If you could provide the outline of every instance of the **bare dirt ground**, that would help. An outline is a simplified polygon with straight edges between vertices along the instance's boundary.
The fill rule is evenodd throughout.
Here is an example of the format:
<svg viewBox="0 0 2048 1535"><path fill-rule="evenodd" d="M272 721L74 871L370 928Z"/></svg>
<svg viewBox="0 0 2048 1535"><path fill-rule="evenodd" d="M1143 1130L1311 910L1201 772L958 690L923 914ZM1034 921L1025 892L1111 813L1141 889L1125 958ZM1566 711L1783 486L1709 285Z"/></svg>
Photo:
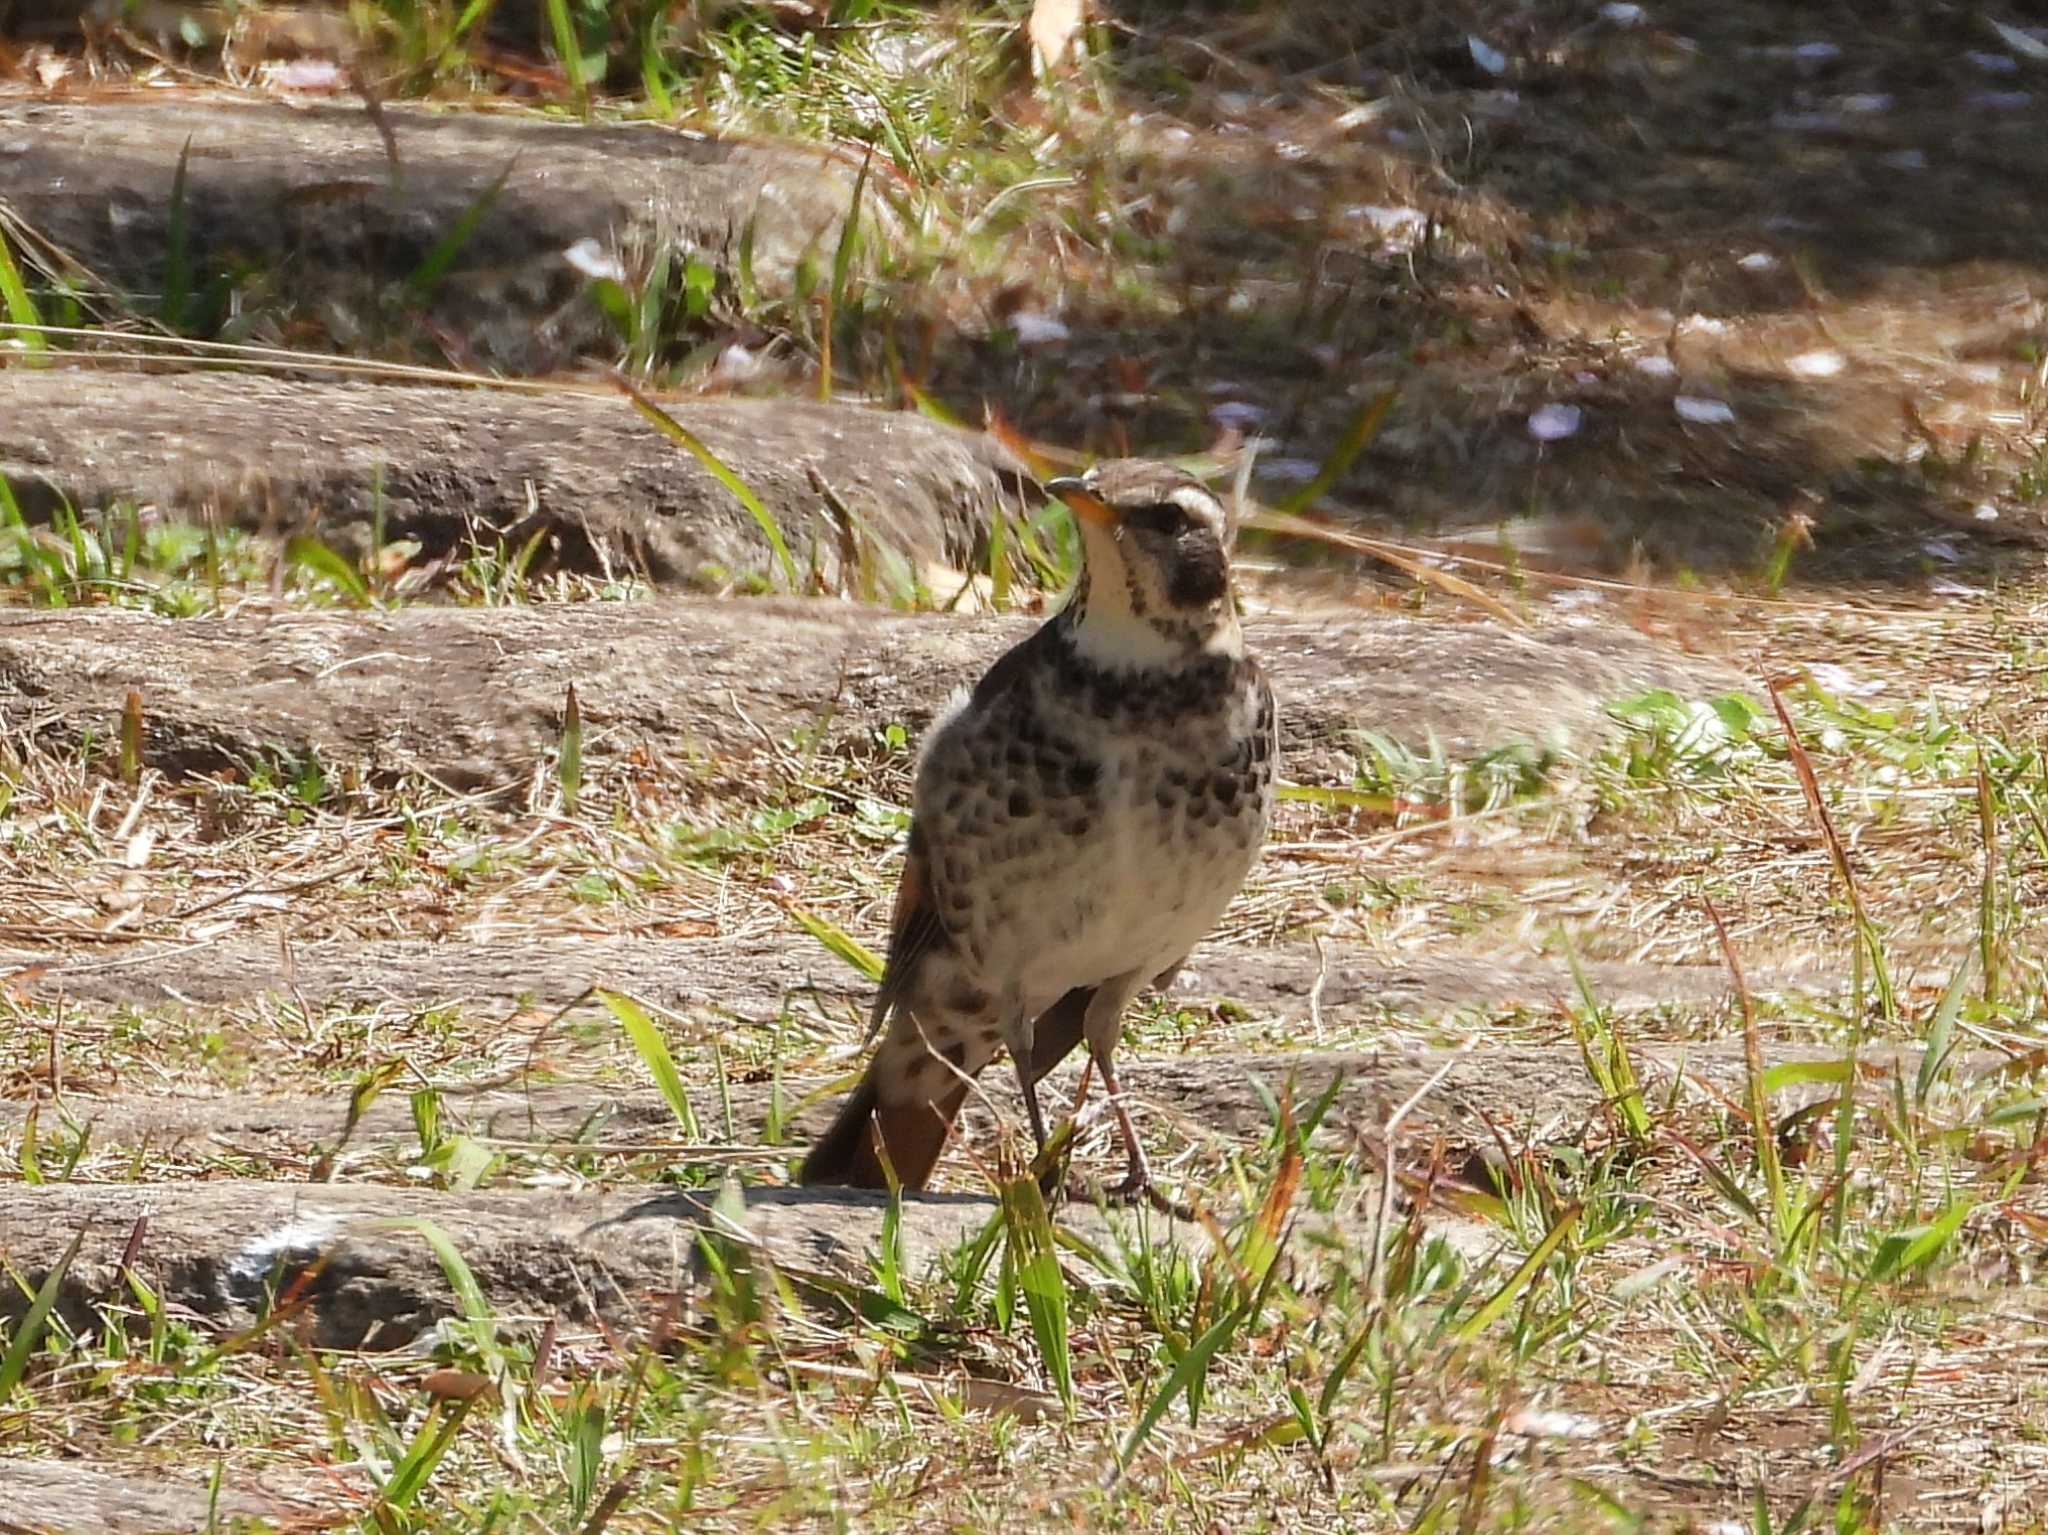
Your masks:
<svg viewBox="0 0 2048 1535"><path fill-rule="evenodd" d="M0 225L54 356L0 331L1 580L0 770L0 1337L0 1494L0 1529L905 1528L1791 1530L2040 1530L2048 1517L2042 1249L2048 853L2044 244L2048 42L2017 9L1544 4L1103 6L1073 71L1033 80L1019 28L1046 7L571 8L587 57L569 72L543 6L498 5L466 35L451 9L0 4ZM853 1067L895 875L916 738L940 701L1037 619L1061 570L1036 478L1091 451L1179 452L1217 469L1258 435L1256 494L1321 528L1244 540L1248 629L1285 696L1287 800L1252 885L1173 990L1133 1010L1127 1075L1143 1132L1195 1222L1064 1207L1059 1342L1036 1330L1010 1263L971 1268L1016 1102L997 1072L927 1199L816 1198L788 1188L791 1165ZM765 507L765 520L609 388L614 367L648 386ZM652 1015L676 1088L611 1007L597 987ZM1114 1157L1093 1101L1078 1113L1083 1183Z"/></svg>

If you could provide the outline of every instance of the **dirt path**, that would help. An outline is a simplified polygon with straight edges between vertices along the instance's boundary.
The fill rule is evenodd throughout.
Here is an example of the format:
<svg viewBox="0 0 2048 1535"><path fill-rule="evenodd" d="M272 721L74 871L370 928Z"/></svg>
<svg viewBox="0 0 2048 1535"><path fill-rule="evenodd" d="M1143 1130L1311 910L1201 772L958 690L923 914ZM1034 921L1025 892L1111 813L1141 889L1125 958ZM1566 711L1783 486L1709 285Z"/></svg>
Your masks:
<svg viewBox="0 0 2048 1535"><path fill-rule="evenodd" d="M307 530L352 556L367 553L373 537L420 540L424 558L502 539L514 552L542 531L572 568L644 574L659 584L720 584L746 576L788 587L756 519L704 467L641 418L623 396L598 388L522 393L230 373L156 374L68 368L0 370L0 471L32 514L62 501L76 510L130 504L274 533ZM814 568L825 590L840 590L848 535L812 481L822 480L873 545L953 569L984 569L989 522L999 506L1019 510L1027 479L993 440L908 414L805 402L690 399L666 407L746 482L778 523L805 585Z"/></svg>
<svg viewBox="0 0 2048 1535"><path fill-rule="evenodd" d="M630 1185L584 1187L573 1193L495 1188L456 1193L388 1186L228 1181L0 1187L0 1251L32 1292L82 1227L86 1244L64 1278L63 1303L79 1312L110 1286L137 1227L165 1299L230 1326L250 1323L279 1279L326 1250L330 1260L313 1282L316 1335L324 1347L398 1347L455 1306L433 1251L396 1221L426 1217L452 1236L499 1315L542 1318L554 1310L627 1314L677 1290L712 1195ZM1416 1133L1444 1132L1457 1145L1487 1144L1486 1118L1511 1135L1539 1124L1567 1128L1598 1112L1601 1099L1582 1066L1558 1052L1506 1049L1483 1052L1329 1052L1148 1061L1130 1084L1147 1111L1214 1136L1249 1139L1268 1133L1272 1118L1260 1088L1279 1094L1291 1076L1299 1105L1315 1102L1334 1080L1340 1085L1325 1125L1340 1139L1374 1135L1394 1105L1428 1088ZM879 1233L884 1200L860 1193L757 1186L746 1189L747 1225L738 1235L784 1267L860 1282ZM337 1103L290 1100L133 1101L98 1105L95 1134L194 1135L222 1144L326 1141L339 1128ZM593 1133L590 1116L608 1100L587 1089L555 1087L448 1099L470 1130L525 1145ZM981 1196L929 1194L907 1201L901 1230L906 1271L916 1273L978 1229L994 1208ZM1643 1053L1646 1091L1666 1093L1674 1076L1730 1093L1744 1073L1740 1049L1717 1044ZM594 1128L603 1138L647 1136L687 1164L689 1149L673 1142L673 1120L654 1093L614 1098L614 1116ZM735 1125L756 1135L773 1098L796 1105L806 1085L733 1084ZM405 1107L373 1104L351 1147L404 1142L411 1133ZM1871 1051L1864 1066L1875 1078L1917 1067L1916 1051ZM1070 1204L1062 1223L1099 1241L1107 1229L1096 1209ZM785 1126L796 1145L831 1109L818 1102ZM1014 1121L1018 1105L1000 1074L990 1075L990 1099ZM1959 1060L1962 1073L1996 1069L1998 1057ZM1774 1051L1769 1063L1823 1058L1821 1052ZM1 1304L15 1311L26 1302L19 1290Z"/></svg>
<svg viewBox="0 0 2048 1535"><path fill-rule="evenodd" d="M355 937L294 941L288 967L274 934L73 946L56 957L47 949L0 946L0 977L19 996L104 1004L225 1006L289 992L317 1006L388 1003L413 1006L525 1002L542 1007L563 1006L598 984L676 1011L709 1009L726 1016L772 1018L798 988L827 1010L864 1008L872 987L791 924L784 932L695 938L569 936L522 932L479 941L367 940ZM1382 956L1355 944L1332 946L1321 956L1304 944L1255 948L1212 942L1199 947L1173 988L1175 997L1194 1007L1229 1001L1307 1027L1310 993L1322 979L1318 1002L1327 1025L1338 1030L1396 1013L1539 1007L1577 991L1562 961L1447 952ZM1605 1003L1622 1008L1718 1003L1728 995L1726 971L1716 966L1592 962L1586 976ZM1827 984L1830 978L1757 971L1750 984L1767 992Z"/></svg>
<svg viewBox="0 0 2048 1535"><path fill-rule="evenodd" d="M915 726L1036 620L902 616L847 604L679 599L674 602L479 610L410 608L388 613L266 613L173 623L128 612L0 614L0 724L51 743L110 739L129 691L142 692L145 761L169 773L205 772L283 755L315 754L330 768L429 772L453 787L499 786L524 778L559 745L564 688L575 683L586 723L586 756L645 748L663 757L750 758L804 730L831 747L866 741L886 722ZM1529 632L1401 619L1266 618L1255 620L1253 640L1282 693L1287 772L1303 782L1348 782L1352 732L1367 727L1424 750L1432 738L1456 754L1518 741L1590 745L1607 729L1606 704L1650 686L1698 697L1745 685L1729 668L1657 645L1629 631L1558 628Z"/></svg>
<svg viewBox="0 0 2048 1535"><path fill-rule="evenodd" d="M153 1467L132 1472L108 1471L70 1462L0 1459L0 1529L12 1535L21 1530L34 1535L181 1535L185 1532L236 1531L250 1526L250 1522L289 1519L290 1507L273 1499L225 1488L216 1499L202 1480L188 1480Z"/></svg>
<svg viewBox="0 0 2048 1535"><path fill-rule="evenodd" d="M1315 1101L1334 1081L1341 1084L1327 1123L1340 1137L1378 1127L1392 1107L1429 1088L1406 1122L1466 1149L1491 1144L1494 1126L1513 1131L1544 1127L1567 1138L1602 1107L1603 1097L1573 1049L1492 1044L1475 1051L1391 1047L1385 1050L1250 1052L1192 1056L1134 1053L1127 1065L1127 1090L1142 1112L1198 1137L1252 1141L1271 1131L1268 1091L1277 1096L1292 1079L1298 1105ZM200 1142L219 1152L279 1159L340 1148L346 1104L343 1095L81 1097L74 1093L61 1106L64 1117L91 1125L94 1146L175 1148ZM670 1107L653 1089L560 1083L525 1088L447 1089L442 1096L447 1126L523 1148L574 1141L633 1142L689 1160ZM833 1077L807 1077L785 1081L737 1080L727 1084L736 1135L772 1160L774 1147L761 1139L775 1123L792 1154L831 1118ZM1684 1091L1739 1092L1746 1067L1740 1042L1722 1041L1642 1048L1637 1059L1648 1092L1658 1095L1682 1078ZM419 1145L405 1093L395 1089L373 1101L345 1142L349 1155L406 1155ZM1918 1066L1917 1050L1886 1047L1867 1049L1861 1060L1872 1081ZM1022 1104L1008 1071L988 1072L981 1083L990 1103L1018 1124ZM1839 1052L1775 1045L1766 1050L1766 1065L1840 1059ZM691 1092L700 1123L717 1127L722 1113L721 1089L700 1086ZM1954 1062L1963 1076L1997 1069L2004 1057L1976 1053ZM0 1102L0 1127L16 1130L27 1104ZM40 1111L46 1133L54 1133L58 1109L46 1100ZM1074 1088L1077 1068L1070 1062L1055 1079L1064 1091ZM1788 1089L1783 1101L1794 1101L1811 1086Z"/></svg>

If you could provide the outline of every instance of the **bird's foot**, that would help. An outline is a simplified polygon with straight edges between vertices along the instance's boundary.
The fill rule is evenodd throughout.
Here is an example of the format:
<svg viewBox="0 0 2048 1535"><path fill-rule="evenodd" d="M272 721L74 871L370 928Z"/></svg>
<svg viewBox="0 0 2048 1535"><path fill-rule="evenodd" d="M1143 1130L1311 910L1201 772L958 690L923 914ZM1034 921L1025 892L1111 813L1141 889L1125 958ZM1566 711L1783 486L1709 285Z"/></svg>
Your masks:
<svg viewBox="0 0 2048 1535"><path fill-rule="evenodd" d="M1112 1185L1085 1186L1078 1177L1069 1179L1064 1189L1065 1197L1082 1203L1100 1203L1106 1206L1122 1208L1144 1203L1169 1218L1192 1223L1196 1218L1193 1209L1168 1195L1146 1174L1129 1175Z"/></svg>

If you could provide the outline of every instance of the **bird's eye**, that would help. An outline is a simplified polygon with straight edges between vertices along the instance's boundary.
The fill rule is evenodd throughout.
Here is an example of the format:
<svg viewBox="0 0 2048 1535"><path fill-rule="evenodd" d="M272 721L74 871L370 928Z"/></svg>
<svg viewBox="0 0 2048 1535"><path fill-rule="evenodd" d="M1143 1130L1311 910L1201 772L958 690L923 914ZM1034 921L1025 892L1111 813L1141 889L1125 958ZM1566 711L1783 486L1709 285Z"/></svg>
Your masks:
<svg viewBox="0 0 2048 1535"><path fill-rule="evenodd" d="M1162 502L1134 509L1124 517L1127 524L1142 531L1171 535L1176 534L1187 524L1188 516L1184 509L1172 502Z"/></svg>

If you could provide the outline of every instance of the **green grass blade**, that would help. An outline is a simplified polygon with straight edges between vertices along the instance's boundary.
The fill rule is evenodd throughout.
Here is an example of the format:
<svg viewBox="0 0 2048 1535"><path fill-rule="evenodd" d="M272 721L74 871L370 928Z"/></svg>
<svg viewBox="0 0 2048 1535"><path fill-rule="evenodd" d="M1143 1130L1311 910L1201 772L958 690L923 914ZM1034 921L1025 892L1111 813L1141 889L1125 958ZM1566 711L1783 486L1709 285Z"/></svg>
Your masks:
<svg viewBox="0 0 2048 1535"><path fill-rule="evenodd" d="M794 903L785 903L785 909L800 926L832 953L871 982L880 982L885 968L883 958L837 925Z"/></svg>
<svg viewBox="0 0 2048 1535"><path fill-rule="evenodd" d="M545 7L554 46L571 92L572 100L579 114L587 114L588 106L587 90L583 76L581 47L576 35L566 0L546 0Z"/></svg>
<svg viewBox="0 0 2048 1535"><path fill-rule="evenodd" d="M405 287L409 300L417 305L426 303L470 241L502 192L517 164L516 154L473 201L466 207L453 226L432 248L406 280Z"/></svg>
<svg viewBox="0 0 2048 1535"><path fill-rule="evenodd" d="M1781 1062L1766 1068L1761 1079L1764 1094L1771 1096L1791 1087L1809 1085L1839 1085L1849 1080L1852 1064L1845 1058L1826 1060Z"/></svg>
<svg viewBox="0 0 2048 1535"><path fill-rule="evenodd" d="M435 1468L445 1455L475 1399L466 1399L449 1403L437 1403L380 1491L379 1503L384 1508L401 1509L411 1504L425 1486Z"/></svg>
<svg viewBox="0 0 2048 1535"><path fill-rule="evenodd" d="M643 416L700 462L709 473L730 491L755 520L768 543L791 593L800 590L797 568L779 524L747 484L701 440L628 381L615 375L614 384L626 393Z"/></svg>
<svg viewBox="0 0 2048 1535"><path fill-rule="evenodd" d="M850 206L843 222L833 260L830 289L831 311L834 316L842 314L853 263L860 242L862 209L874 151L870 146L855 180Z"/></svg>
<svg viewBox="0 0 2048 1535"><path fill-rule="evenodd" d="M1257 1301L1247 1301L1225 1315L1189 1345L1164 1383L1154 1395L1119 1451L1118 1458L1119 1472L1127 1468L1174 1400L1187 1393L1199 1377L1205 1375L1217 1353L1224 1347L1251 1313Z"/></svg>
<svg viewBox="0 0 2048 1535"><path fill-rule="evenodd" d="M1028 1169L1000 1184L999 1195L1013 1273L1024 1298L1027 1315L1041 1357L1068 1412L1075 1406L1066 1280L1058 1264L1052 1223L1041 1190Z"/></svg>
<svg viewBox="0 0 2048 1535"><path fill-rule="evenodd" d="M878 1289L899 1307L904 1304L901 1234L901 1189L893 1189L883 1214L874 1266Z"/></svg>
<svg viewBox="0 0 2048 1535"><path fill-rule="evenodd" d="M960 416L935 397L917 384L906 381L903 387L916 412L930 420L965 431L973 430Z"/></svg>
<svg viewBox="0 0 2048 1535"><path fill-rule="evenodd" d="M566 814L576 816L583 774L583 721L573 681L567 687L557 767L558 779Z"/></svg>
<svg viewBox="0 0 2048 1535"><path fill-rule="evenodd" d="M998 612L1006 611L1010 605L1011 570L1005 535L1009 520L1007 512L998 505L991 514L988 550L991 607Z"/></svg>
<svg viewBox="0 0 2048 1535"><path fill-rule="evenodd" d="M1311 480L1279 502L1277 509L1290 514L1299 512L1315 503L1339 480L1376 436L1398 395L1398 390L1388 389L1365 403Z"/></svg>
<svg viewBox="0 0 2048 1535"><path fill-rule="evenodd" d="M132 787L139 782L143 761L143 704L141 691L132 689L126 694L120 722L119 739L119 770L122 783Z"/></svg>
<svg viewBox="0 0 2048 1535"><path fill-rule="evenodd" d="M1575 1203L1565 1208L1533 1251L1495 1293L1457 1329L1453 1336L1455 1342L1464 1343L1473 1340L1502 1315L1528 1287L1570 1233L1582 1214L1583 1207Z"/></svg>
<svg viewBox="0 0 2048 1535"><path fill-rule="evenodd" d="M166 268L160 303L160 318L172 332L182 332L190 299L192 278L189 244L188 173L191 138L189 134L183 145L175 168L168 213Z"/></svg>
<svg viewBox="0 0 2048 1535"><path fill-rule="evenodd" d="M80 1227L57 1263L45 1277L22 1318L5 1355L0 1357L0 1404L7 1400L24 1375L70 1267L82 1245L86 1228Z"/></svg>
<svg viewBox="0 0 2048 1535"><path fill-rule="evenodd" d="M496 1347L494 1342L495 1318L491 1307L472 1271L451 1239L437 1224L423 1217L398 1217L385 1224L387 1229L411 1231L425 1240L442 1268L466 1320L473 1324L480 1346L495 1359Z"/></svg>
<svg viewBox="0 0 2048 1535"><path fill-rule="evenodd" d="M359 606L372 606L369 590L357 570L328 545L308 535L293 535L287 542L283 557L289 566L307 575L328 581L351 602Z"/></svg>
<svg viewBox="0 0 2048 1535"><path fill-rule="evenodd" d="M1925 1038L1915 1086L1915 1102L1923 1110L1952 1048L1952 1032L1977 958L1971 951L1965 951L1937 1004Z"/></svg>
<svg viewBox="0 0 2048 1535"><path fill-rule="evenodd" d="M20 340L26 353L39 357L47 352L49 343L39 328L43 323L38 309L29 293L20 268L15 261L5 229L0 227L0 307L12 325L23 328L10 333Z"/></svg>
<svg viewBox="0 0 2048 1535"><path fill-rule="evenodd" d="M495 7L497 0L470 0L449 34L449 44L451 48L461 43L475 24L490 10Z"/></svg>
<svg viewBox="0 0 2048 1535"><path fill-rule="evenodd" d="M618 1020L672 1111L685 1137L693 1141L702 1139L698 1119L660 1031L643 1007L629 996L600 989L592 993Z"/></svg>
<svg viewBox="0 0 2048 1535"><path fill-rule="evenodd" d="M47 1181L41 1167L39 1147L39 1118L40 1100L32 1098L24 1117L19 1155L19 1163L24 1183L31 1186L39 1186ZM0 1399L4 1399L4 1393L0 1393Z"/></svg>
<svg viewBox="0 0 2048 1535"><path fill-rule="evenodd" d="M1955 1234L1978 1204L1974 1199L1964 1198L1951 1203L1935 1220L1890 1234L1880 1244L1868 1275L1869 1282L1883 1282L1932 1260Z"/></svg>
<svg viewBox="0 0 2048 1535"><path fill-rule="evenodd" d="M1755 1203L1727 1171L1717 1163L1693 1140L1668 1124L1663 1133L1691 1158L1703 1174L1727 1203L1761 1228L1771 1230Z"/></svg>
<svg viewBox="0 0 2048 1535"><path fill-rule="evenodd" d="M1631 1141L1640 1146L1647 1142L1652 1126L1631 1056L1611 1014L1601 1005L1584 970L1575 943L1564 934L1564 951L1584 1008L1584 1022L1574 1013L1570 1025L1588 1070L1607 1101L1619 1112Z"/></svg>
<svg viewBox="0 0 2048 1535"><path fill-rule="evenodd" d="M1977 754L1976 783L1980 833L1983 849L1983 872L1979 884L1978 925L1979 949L1983 975L1983 999L1987 1007L1996 1008L1999 998L1999 957L1998 885L1999 851L1996 821L1996 798L1982 749ZM2048 457L2048 449L2036 457L2038 464Z"/></svg>

